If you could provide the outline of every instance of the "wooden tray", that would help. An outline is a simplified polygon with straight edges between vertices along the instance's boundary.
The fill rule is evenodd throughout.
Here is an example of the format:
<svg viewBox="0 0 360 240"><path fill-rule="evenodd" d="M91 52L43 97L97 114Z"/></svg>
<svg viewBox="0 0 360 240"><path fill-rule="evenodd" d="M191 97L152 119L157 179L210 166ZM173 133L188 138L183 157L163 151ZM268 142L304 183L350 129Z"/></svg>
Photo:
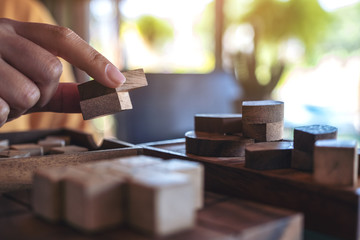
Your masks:
<svg viewBox="0 0 360 240"><path fill-rule="evenodd" d="M79 131L67 129L56 129L54 130L41 130L21 132L1 133L0 135L0 139L9 139L11 145L12 144L35 142L49 135L67 135L71 137L71 144L82 146L88 148L88 152L65 154L37 156L22 158L4 159L0 159L0 192L4 192L9 191L29 188L31 183L32 174L38 167L47 166L58 166L73 165L85 162L100 160L106 157L117 157L126 154L135 154L139 149L128 143L114 139L104 139L99 147L91 135ZM128 150L119 152L118 149L126 149Z"/></svg>
<svg viewBox="0 0 360 240"><path fill-rule="evenodd" d="M191 230L163 238L171 240L184 239L194 240L223 239L237 239L298 240L302 239L303 219L302 214L287 210L267 206L260 204L208 192L205 195L205 207L197 212L196 226ZM22 184L27 189L11 192L2 193L0 197L0 239L85 239L110 239L146 240L154 238L146 236L127 228L119 228L92 235L84 234L71 228L64 224L52 224L36 217L31 211L31 176L23 177L21 175L15 175L13 179L17 179L17 184ZM44 166L44 164L53 165L63 165L78 164L82 162L111 159L115 157L141 155L157 156L162 155L164 159L173 156L160 152L152 151L148 151L140 147L134 147L112 150L105 150L75 154L64 155L63 158L54 157L50 158L44 157L31 160L33 168L38 165ZM19 167L26 162L20 162L12 165ZM22 159L22 161L26 161L32 158ZM9 166L15 162L8 162ZM31 171L27 169L28 175ZM8 170L15 171L15 168Z"/></svg>
<svg viewBox="0 0 360 240"><path fill-rule="evenodd" d="M234 196L283 208L290 209L304 213L305 219L305 228L345 239L359 239L360 220L359 219L359 197L360 189L358 185L356 188L350 188L330 187L317 184L313 181L312 174L292 169L267 170L262 171L245 168L243 157L233 158L215 158L203 157L186 154L185 147L185 139L177 139L173 140L150 143L142 145L146 154L152 154L168 158L177 158L190 159L204 164L205 168L205 189L219 193Z"/></svg>

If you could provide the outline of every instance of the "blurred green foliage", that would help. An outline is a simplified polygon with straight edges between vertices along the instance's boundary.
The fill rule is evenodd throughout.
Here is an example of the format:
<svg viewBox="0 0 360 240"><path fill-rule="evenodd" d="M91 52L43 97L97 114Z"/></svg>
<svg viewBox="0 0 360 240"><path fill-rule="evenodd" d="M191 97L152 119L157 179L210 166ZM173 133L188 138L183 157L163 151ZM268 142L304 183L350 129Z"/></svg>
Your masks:
<svg viewBox="0 0 360 240"><path fill-rule="evenodd" d="M160 18L149 15L145 15L136 20L136 24L139 32L143 38L151 47L159 50L163 47L165 43L172 39L174 35L172 26L165 20L164 20Z"/></svg>

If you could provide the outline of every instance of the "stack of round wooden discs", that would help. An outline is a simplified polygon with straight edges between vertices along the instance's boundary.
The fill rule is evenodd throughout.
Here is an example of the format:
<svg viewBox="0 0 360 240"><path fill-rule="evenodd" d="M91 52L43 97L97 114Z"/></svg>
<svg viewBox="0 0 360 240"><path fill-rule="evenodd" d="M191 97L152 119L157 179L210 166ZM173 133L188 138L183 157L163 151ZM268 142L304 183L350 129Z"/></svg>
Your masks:
<svg viewBox="0 0 360 240"><path fill-rule="evenodd" d="M260 142L277 141L282 140L283 136L284 120L284 103L280 101L265 100L263 101L244 101L242 105L242 113L243 117L242 119L243 135L246 137L255 139L255 141Z"/></svg>

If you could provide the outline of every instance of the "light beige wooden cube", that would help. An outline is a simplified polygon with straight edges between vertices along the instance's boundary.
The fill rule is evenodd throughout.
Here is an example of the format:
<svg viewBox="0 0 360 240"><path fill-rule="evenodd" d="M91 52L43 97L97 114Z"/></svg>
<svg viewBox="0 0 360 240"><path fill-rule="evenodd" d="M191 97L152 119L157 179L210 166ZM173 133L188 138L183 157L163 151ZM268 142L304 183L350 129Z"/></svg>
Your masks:
<svg viewBox="0 0 360 240"><path fill-rule="evenodd" d="M36 215L40 216L50 221L60 221L63 217L63 181L66 175L72 170L67 167L57 167L53 168L45 168L37 170L34 174L33 179L32 203L33 209Z"/></svg>
<svg viewBox="0 0 360 240"><path fill-rule="evenodd" d="M176 173L168 174L157 172L145 172L135 177L129 184L128 203L129 201L129 225L133 228L137 229L143 232L158 236L164 236L194 227L195 222L195 215L193 190L192 185L189 179L186 175Z"/></svg>
<svg viewBox="0 0 360 240"><path fill-rule="evenodd" d="M316 182L324 184L344 186L356 186L358 178L358 166L357 143L355 140L337 140L333 139L331 140L320 140L316 141L315 145L314 154L314 178Z"/></svg>
<svg viewBox="0 0 360 240"><path fill-rule="evenodd" d="M65 219L67 223L83 231L92 232L99 231L122 224L124 220L124 179L105 174L97 174L80 167L72 169L77 173L66 176L64 184L65 198Z"/></svg>
<svg viewBox="0 0 360 240"><path fill-rule="evenodd" d="M192 183L194 195L194 204L196 209L201 209L204 204L204 170L202 164L195 162L183 160L175 159L164 161L160 164L150 166L150 168L159 171L166 173L182 173L187 175L190 179Z"/></svg>

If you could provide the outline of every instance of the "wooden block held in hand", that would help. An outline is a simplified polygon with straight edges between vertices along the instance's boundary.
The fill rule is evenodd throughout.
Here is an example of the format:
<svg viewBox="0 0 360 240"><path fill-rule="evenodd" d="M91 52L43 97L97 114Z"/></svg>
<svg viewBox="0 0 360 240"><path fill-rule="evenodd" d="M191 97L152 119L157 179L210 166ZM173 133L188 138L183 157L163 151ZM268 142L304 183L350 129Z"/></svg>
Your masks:
<svg viewBox="0 0 360 240"><path fill-rule="evenodd" d="M27 143L29 144L14 144L10 146L11 149L16 150L25 151L30 152L30 155L33 156L42 156L44 154L43 147L37 144Z"/></svg>
<svg viewBox="0 0 360 240"><path fill-rule="evenodd" d="M137 69L133 70L125 71L122 72L126 79L126 82L121 86L115 89L119 92L120 91L128 91L142 87L143 87L148 85L145 74L143 69Z"/></svg>
<svg viewBox="0 0 360 240"><path fill-rule="evenodd" d="M73 173L65 178L64 186L65 196L65 221L71 225L83 231L92 232L99 231L122 224L124 220L124 180L118 177L104 174L97 174L80 167L72 169Z"/></svg>
<svg viewBox="0 0 360 240"><path fill-rule="evenodd" d="M57 167L53 168L46 168L40 169L35 172L33 176L33 184L32 203L33 209L36 215L40 216L50 221L58 221L63 219L63 206L64 202L63 195L63 181L65 177L71 170L69 167Z"/></svg>
<svg viewBox="0 0 360 240"><path fill-rule="evenodd" d="M245 167L253 169L262 170L289 168L291 167L291 154L293 147L293 142L263 142L261 143L250 144L246 146L245 155Z"/></svg>
<svg viewBox="0 0 360 240"><path fill-rule="evenodd" d="M103 116L116 113L125 110L132 109L132 105L130 97L128 92L116 92L114 89L113 93L102 96L81 101L80 105L84 120L88 120L96 117Z"/></svg>
<svg viewBox="0 0 360 240"><path fill-rule="evenodd" d="M50 153L51 154L58 154L71 153L80 152L84 152L88 151L88 149L84 147L73 145L66 145L68 146L59 147L55 147L51 148Z"/></svg>
<svg viewBox="0 0 360 240"><path fill-rule="evenodd" d="M357 186L358 176L358 166L357 143L355 140L337 140L333 139L331 140L320 140L316 141L315 145L314 154L314 180L319 183L324 184L342 186L349 186L353 187Z"/></svg>
<svg viewBox="0 0 360 240"><path fill-rule="evenodd" d="M175 159L164 161L162 163L150 166L150 168L159 171L166 173L182 173L188 176L191 181L193 187L194 197L194 204L196 209L201 209L204 204L204 170L202 164L197 162Z"/></svg>
<svg viewBox="0 0 360 240"><path fill-rule="evenodd" d="M255 124L243 123L243 135L246 137L250 138L255 139L256 142L264 142L277 141L282 140L283 136L283 131L284 127L283 124L283 120L278 122L265 123L259 124Z"/></svg>
<svg viewBox="0 0 360 240"><path fill-rule="evenodd" d="M294 148L298 150L310 153L313 153L314 149L314 145L317 140L326 139L336 139L337 135L337 128L332 126L326 125L309 125L311 126L306 126L296 127L294 130Z"/></svg>
<svg viewBox="0 0 360 240"><path fill-rule="evenodd" d="M195 131L198 132L216 133L220 134L237 133L241 133L242 131L242 114L196 114L194 119L195 125Z"/></svg>
<svg viewBox="0 0 360 240"><path fill-rule="evenodd" d="M148 172L138 176L129 183L128 201L129 205L129 224L131 227L152 235L163 236L171 234L194 227L195 221L195 217L193 189L189 179L184 174L164 174L157 172Z"/></svg>
<svg viewBox="0 0 360 240"><path fill-rule="evenodd" d="M284 103L280 101L266 100L261 101L244 101L242 104L242 119L243 123L256 124L279 122L284 120Z"/></svg>
<svg viewBox="0 0 360 240"><path fill-rule="evenodd" d="M186 140L186 153L200 156L213 157L236 157L245 156L245 147L247 144L254 143L254 139L247 138L240 136L223 135L203 134L195 133L194 131L190 131L185 134Z"/></svg>

